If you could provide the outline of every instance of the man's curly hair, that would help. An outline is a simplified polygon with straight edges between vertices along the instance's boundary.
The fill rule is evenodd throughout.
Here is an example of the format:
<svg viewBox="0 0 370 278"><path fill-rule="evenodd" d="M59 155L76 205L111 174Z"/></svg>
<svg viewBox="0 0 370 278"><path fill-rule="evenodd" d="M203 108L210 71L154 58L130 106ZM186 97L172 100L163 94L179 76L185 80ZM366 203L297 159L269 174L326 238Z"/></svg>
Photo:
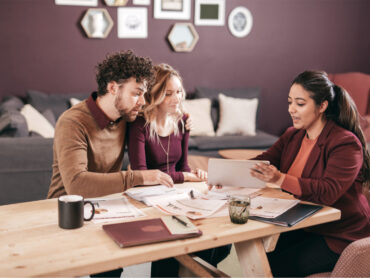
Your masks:
<svg viewBox="0 0 370 278"><path fill-rule="evenodd" d="M107 92L107 83L114 81L118 83L124 83L132 77L136 79L136 82L140 82L147 81L148 89L152 83L154 78L154 74L152 62L150 58L137 56L130 50L126 51L122 51L114 53L107 55L104 61L100 63L96 66L97 71L96 76L96 80L98 84L98 95L105 95Z"/></svg>

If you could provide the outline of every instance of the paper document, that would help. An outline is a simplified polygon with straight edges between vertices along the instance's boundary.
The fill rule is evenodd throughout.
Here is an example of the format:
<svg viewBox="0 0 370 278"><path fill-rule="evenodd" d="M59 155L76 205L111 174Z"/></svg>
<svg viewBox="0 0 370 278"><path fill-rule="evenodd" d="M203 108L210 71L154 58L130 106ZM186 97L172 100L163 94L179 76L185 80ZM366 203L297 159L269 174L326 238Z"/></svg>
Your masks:
<svg viewBox="0 0 370 278"><path fill-rule="evenodd" d="M198 219L208 217L210 216L220 208L226 204L226 200L214 200L196 199L192 199L182 199L167 201L169 200L163 200L157 203L154 207L167 214L184 215L192 219Z"/></svg>
<svg viewBox="0 0 370 278"><path fill-rule="evenodd" d="M251 198L250 215L253 216L257 216L267 218L273 218L277 217L299 203L299 200L294 200L274 198L260 197L256 197L252 199Z"/></svg>
<svg viewBox="0 0 370 278"><path fill-rule="evenodd" d="M145 213L138 209L136 207L129 203L128 199L124 195L119 197L95 198L85 199L90 201L94 204L95 208L95 213L94 217L92 221L95 222L106 222L110 220L124 219L128 219L140 217L145 216ZM85 209L90 209L90 206L85 206Z"/></svg>
<svg viewBox="0 0 370 278"><path fill-rule="evenodd" d="M155 200L159 197L160 198L164 196L168 197L173 195L175 199L176 197L177 199L176 195L181 195L177 198L182 198L184 194L183 194L185 190L173 188L170 188L164 185L160 185L156 186L150 186L131 188L125 191L125 194L136 200L143 202L147 205L152 206L151 199Z"/></svg>

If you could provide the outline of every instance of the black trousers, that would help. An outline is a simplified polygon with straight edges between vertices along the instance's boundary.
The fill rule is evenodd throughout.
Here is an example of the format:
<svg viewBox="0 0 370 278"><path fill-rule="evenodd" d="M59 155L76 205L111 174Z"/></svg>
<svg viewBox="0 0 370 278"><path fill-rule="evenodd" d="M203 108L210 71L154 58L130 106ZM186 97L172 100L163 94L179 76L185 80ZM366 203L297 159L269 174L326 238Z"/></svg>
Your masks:
<svg viewBox="0 0 370 278"><path fill-rule="evenodd" d="M178 277L179 267L179 262L173 258L168 258L170 259L165 259L152 262L151 271L151 277ZM216 267L218 266L216 265L229 255L231 249L231 245L223 246L211 249L200 251L195 253L195 255L201 258Z"/></svg>
<svg viewBox="0 0 370 278"><path fill-rule="evenodd" d="M271 269L274 277L304 277L316 273L332 271L340 255L332 251L327 245L323 236L307 232L303 230L298 230L281 234L276 247L275 251L267 254Z"/></svg>
<svg viewBox="0 0 370 278"><path fill-rule="evenodd" d="M123 271L123 270L124 269L121 268L117 269L110 271L95 274L91 274L90 276L91 278L96 277L108 277L115 278L120 277Z"/></svg>

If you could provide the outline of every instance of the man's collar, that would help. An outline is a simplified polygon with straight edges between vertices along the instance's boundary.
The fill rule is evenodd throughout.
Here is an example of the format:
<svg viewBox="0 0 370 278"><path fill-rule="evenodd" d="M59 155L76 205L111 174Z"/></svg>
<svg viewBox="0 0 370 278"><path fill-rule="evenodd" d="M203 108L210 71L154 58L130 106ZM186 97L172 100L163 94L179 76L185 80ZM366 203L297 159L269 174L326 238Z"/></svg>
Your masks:
<svg viewBox="0 0 370 278"><path fill-rule="evenodd" d="M123 117L121 117L115 121L112 121L97 104L96 102L97 98L98 97L97 92L93 92L87 100L87 105L92 115L100 128L103 129L107 127L108 125L112 125L119 122L122 118Z"/></svg>

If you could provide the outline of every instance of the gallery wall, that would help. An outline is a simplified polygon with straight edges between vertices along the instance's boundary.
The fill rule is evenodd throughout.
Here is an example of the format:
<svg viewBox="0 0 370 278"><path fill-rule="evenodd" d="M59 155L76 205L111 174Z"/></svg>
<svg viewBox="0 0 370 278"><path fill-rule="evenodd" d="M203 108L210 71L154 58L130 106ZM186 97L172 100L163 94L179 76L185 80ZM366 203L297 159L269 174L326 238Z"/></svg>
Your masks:
<svg viewBox="0 0 370 278"><path fill-rule="evenodd" d="M107 39L88 39L79 23L87 7L67 6L56 6L53 0L0 0L0 97L7 95L15 95L24 96L27 89L34 89L50 93L63 94L81 92L90 92L96 88L94 77L94 67L107 53L120 50L133 49L137 54L151 57L155 63L164 62L171 64L182 74L187 91L193 91L196 86L225 88L259 87L262 91L261 108L262 114L259 120L259 127L264 130L279 135L290 123L287 111L287 95L291 81L295 75L306 69L321 69L333 73L356 71L370 73L370 38L369 34L370 18L370 0L226 0L226 18L235 6L245 6L252 12L254 22L251 33L245 38L237 38L231 35L227 26L195 26L200 39L191 53L181 53L173 52L166 38L171 26L176 22L193 22L194 8L192 4L192 19L187 21L163 20L153 19L152 6L148 6L148 39L117 39L117 8L106 6L99 0L99 7L107 9L115 24ZM130 0L128 6L133 6Z"/></svg>

